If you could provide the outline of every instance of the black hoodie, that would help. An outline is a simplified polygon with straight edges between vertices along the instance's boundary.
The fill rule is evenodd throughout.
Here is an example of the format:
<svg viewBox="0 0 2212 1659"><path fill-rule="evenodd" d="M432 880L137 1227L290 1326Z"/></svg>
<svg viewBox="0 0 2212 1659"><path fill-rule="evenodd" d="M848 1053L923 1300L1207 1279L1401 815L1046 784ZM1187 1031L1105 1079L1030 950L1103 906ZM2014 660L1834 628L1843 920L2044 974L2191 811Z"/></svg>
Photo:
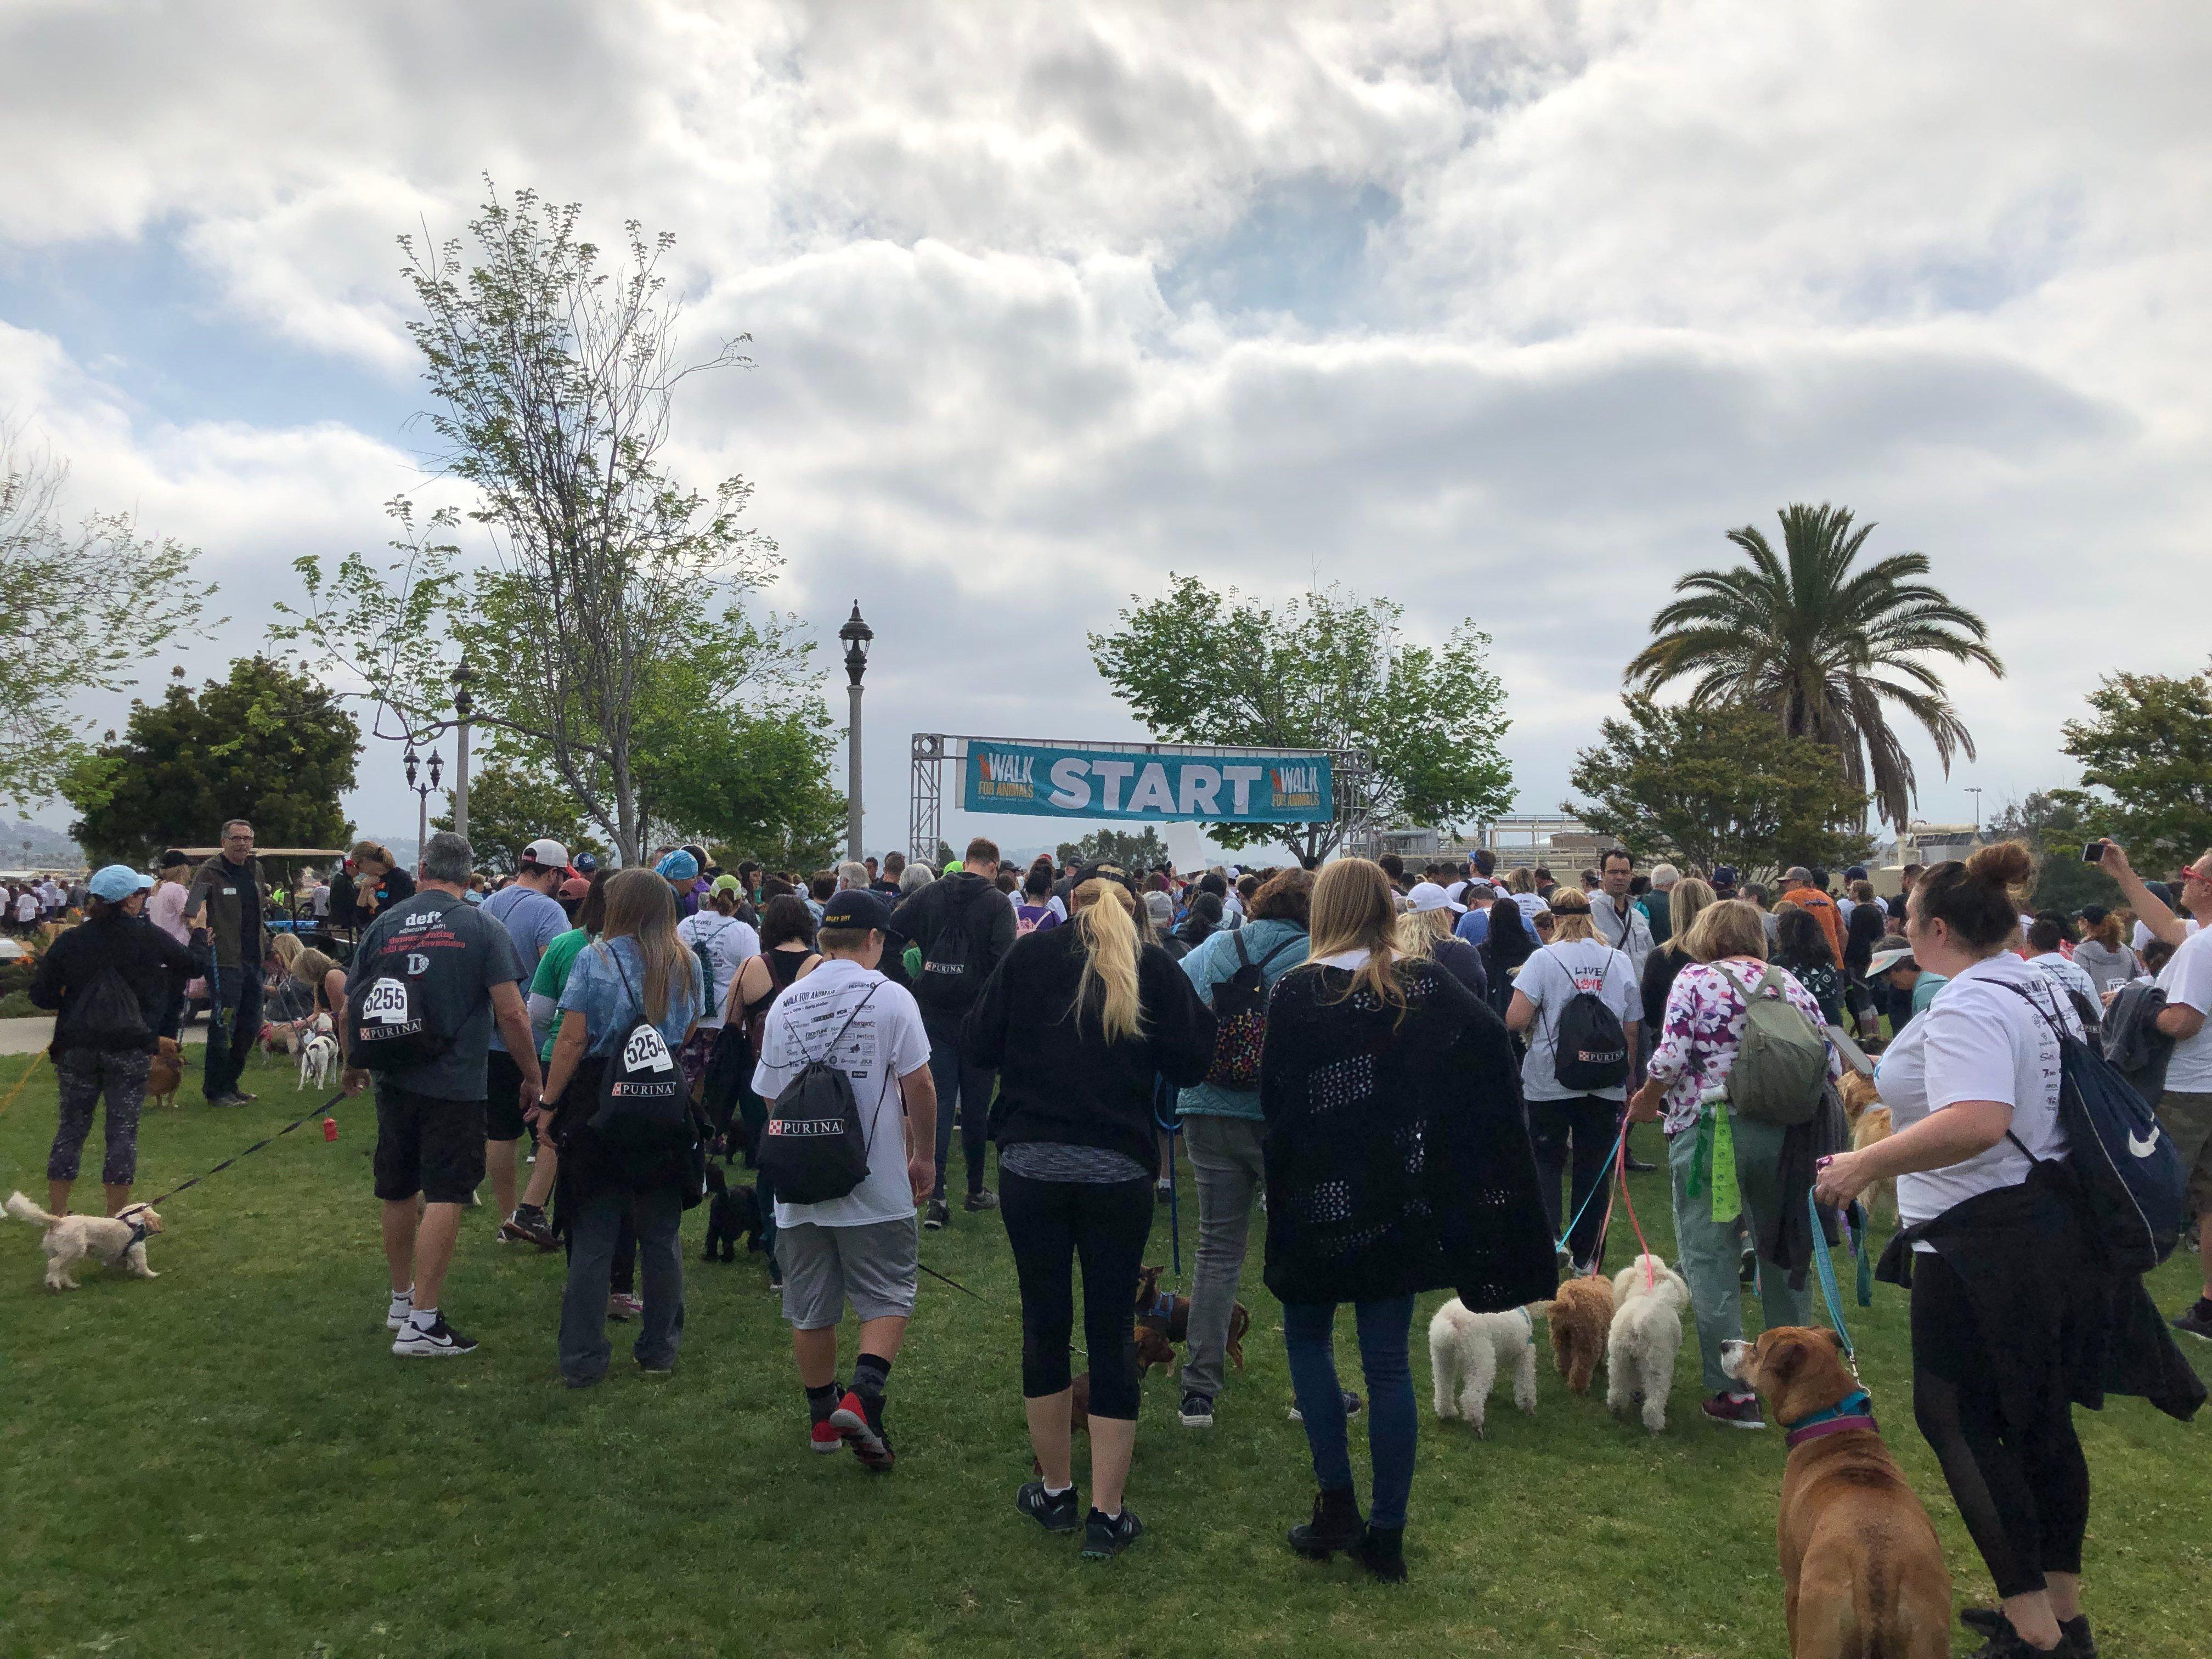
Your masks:
<svg viewBox="0 0 2212 1659"><path fill-rule="evenodd" d="M940 1036L949 1036L1016 939L1017 927L1013 906L988 878L965 869L933 881L899 905L894 912L881 967L887 977L915 991L927 1025ZM967 967L960 990L949 1003L940 987L927 999L905 970L902 957L907 943L916 945L925 963L930 958L941 935L956 926L967 929Z"/></svg>

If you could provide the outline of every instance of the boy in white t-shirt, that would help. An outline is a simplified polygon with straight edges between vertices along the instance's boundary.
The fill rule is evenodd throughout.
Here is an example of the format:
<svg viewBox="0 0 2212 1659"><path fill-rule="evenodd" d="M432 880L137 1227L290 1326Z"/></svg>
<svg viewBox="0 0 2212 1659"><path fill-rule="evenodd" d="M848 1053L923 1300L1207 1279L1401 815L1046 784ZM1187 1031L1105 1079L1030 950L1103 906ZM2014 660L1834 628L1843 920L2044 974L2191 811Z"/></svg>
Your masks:
<svg viewBox="0 0 2212 1659"><path fill-rule="evenodd" d="M887 1380L914 1305L918 1282L917 1203L926 1200L935 1182L935 1091L928 1067L930 1043L914 997L877 971L892 916L883 896L857 887L836 892L827 901L817 942L822 959L778 996L768 1016L753 1089L770 1104L811 1063L827 1059L850 1079L868 1147L868 1174L850 1194L819 1203L775 1202L776 1257L783 1279L783 1309L810 1413L811 1449L834 1453L842 1440L871 1471L888 1472L894 1457L882 1420ZM849 1300L861 1325L852 1388L841 1391L836 1381L838 1323Z"/></svg>

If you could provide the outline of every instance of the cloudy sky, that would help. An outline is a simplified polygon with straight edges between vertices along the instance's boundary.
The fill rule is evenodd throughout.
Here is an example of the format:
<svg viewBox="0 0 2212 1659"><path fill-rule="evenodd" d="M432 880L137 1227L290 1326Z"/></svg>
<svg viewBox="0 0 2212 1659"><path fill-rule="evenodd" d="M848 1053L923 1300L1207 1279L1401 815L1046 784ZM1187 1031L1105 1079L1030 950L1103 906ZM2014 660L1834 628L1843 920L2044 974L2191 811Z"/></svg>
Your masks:
<svg viewBox="0 0 2212 1659"><path fill-rule="evenodd" d="M202 545L232 622L179 656L197 679L257 644L295 556L381 545L384 501L421 483L422 405L394 237L460 232L486 174L678 236L672 269L698 342L747 331L757 368L700 383L679 411L680 466L697 483L741 471L788 562L774 601L831 633L856 596L879 635L869 682L869 842L903 844L908 732L1134 736L1091 665L1081 636L1176 569L1269 595L1334 580L1401 599L1425 638L1468 616L1493 635L1522 808L1552 810L1672 580L1729 554L1721 532L1798 500L1839 501L1880 522L1873 548L1928 551L1940 584L1987 618L2013 677L1954 682L1982 756L1945 784L1923 755L1923 812L1942 819L2074 777L2057 731L2102 671L2202 667L2203 633L2160 620L2177 581L2205 579L2212 271L2212 9L2195 0L2124 5L1518 0L1399 5L682 4L674 0L416 3L0 0L0 404L74 464L74 496ZM367 831L412 830L394 758L376 751L349 807ZM1010 842L1047 840L1049 825L1006 819Z"/></svg>

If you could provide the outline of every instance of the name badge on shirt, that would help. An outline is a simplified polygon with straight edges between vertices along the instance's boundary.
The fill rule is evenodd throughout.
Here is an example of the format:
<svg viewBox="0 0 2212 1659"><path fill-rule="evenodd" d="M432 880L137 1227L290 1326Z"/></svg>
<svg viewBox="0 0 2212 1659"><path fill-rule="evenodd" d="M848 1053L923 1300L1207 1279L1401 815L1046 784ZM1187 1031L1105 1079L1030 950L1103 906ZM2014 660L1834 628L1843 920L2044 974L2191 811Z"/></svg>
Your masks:
<svg viewBox="0 0 2212 1659"><path fill-rule="evenodd" d="M222 890L223 896L236 896L238 889L233 887L227 887Z"/></svg>

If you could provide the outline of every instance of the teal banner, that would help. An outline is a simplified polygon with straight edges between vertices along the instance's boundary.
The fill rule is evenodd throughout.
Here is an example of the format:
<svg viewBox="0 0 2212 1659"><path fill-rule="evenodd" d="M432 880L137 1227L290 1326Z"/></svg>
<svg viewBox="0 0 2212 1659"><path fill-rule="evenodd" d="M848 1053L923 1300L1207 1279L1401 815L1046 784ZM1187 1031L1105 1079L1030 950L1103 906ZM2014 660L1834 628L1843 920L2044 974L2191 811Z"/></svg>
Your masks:
<svg viewBox="0 0 2212 1659"><path fill-rule="evenodd" d="M1325 822L1334 817L1330 759L1309 753L1249 753L1203 757L969 740L961 805L968 811L1056 817L1166 822L1259 823Z"/></svg>

